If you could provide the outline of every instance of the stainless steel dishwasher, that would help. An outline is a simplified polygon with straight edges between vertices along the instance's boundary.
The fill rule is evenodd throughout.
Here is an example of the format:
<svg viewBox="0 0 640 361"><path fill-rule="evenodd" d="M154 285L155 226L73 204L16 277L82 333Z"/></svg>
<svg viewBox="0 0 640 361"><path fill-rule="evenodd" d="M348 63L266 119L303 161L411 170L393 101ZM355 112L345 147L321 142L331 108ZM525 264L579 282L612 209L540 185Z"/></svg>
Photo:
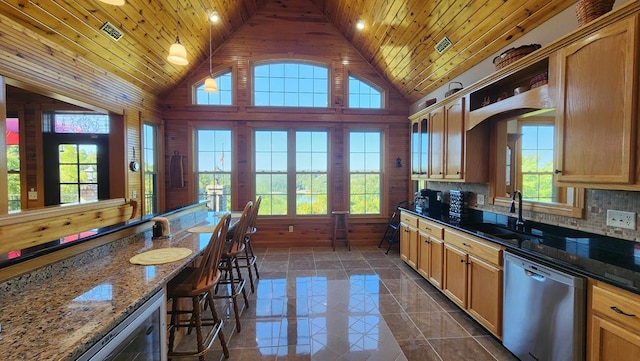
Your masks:
<svg viewBox="0 0 640 361"><path fill-rule="evenodd" d="M526 258L506 252L504 260L503 338L503 345L522 361L581 361L585 359L586 278L570 274Z"/></svg>

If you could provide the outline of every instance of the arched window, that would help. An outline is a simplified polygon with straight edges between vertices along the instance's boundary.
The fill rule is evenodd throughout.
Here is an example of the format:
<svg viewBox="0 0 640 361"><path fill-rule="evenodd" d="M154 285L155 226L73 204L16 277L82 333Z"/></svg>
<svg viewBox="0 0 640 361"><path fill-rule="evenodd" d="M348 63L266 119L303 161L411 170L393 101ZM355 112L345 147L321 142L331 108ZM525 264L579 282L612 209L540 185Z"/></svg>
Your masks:
<svg viewBox="0 0 640 361"><path fill-rule="evenodd" d="M214 77L218 86L218 92L212 93L206 92L204 89L204 80L195 86L195 94L194 103L198 105L232 105L233 103L232 72L229 70Z"/></svg>
<svg viewBox="0 0 640 361"><path fill-rule="evenodd" d="M296 62L278 62L276 63L266 63L255 65L253 69L254 81L253 97L254 105L259 106L318 107L328 107L329 101L329 72L327 67L313 64Z"/></svg>
<svg viewBox="0 0 640 361"><path fill-rule="evenodd" d="M349 75L348 91L349 89L348 106L350 108L359 108L380 109L383 107L382 100L382 91L378 89L375 85L371 84L353 76Z"/></svg>

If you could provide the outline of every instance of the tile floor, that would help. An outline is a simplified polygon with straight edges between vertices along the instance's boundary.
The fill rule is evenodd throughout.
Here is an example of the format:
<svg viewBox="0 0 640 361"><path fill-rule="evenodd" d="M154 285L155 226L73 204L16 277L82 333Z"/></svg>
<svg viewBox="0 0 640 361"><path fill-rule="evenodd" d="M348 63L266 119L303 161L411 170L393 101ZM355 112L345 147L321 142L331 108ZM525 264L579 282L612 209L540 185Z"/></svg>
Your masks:
<svg viewBox="0 0 640 361"><path fill-rule="evenodd" d="M230 350L230 360L310 360L317 361L333 360L355 361L432 360L451 361L458 360L491 361L516 360L501 344L414 271L401 261L397 249L392 249L388 255L376 247L353 247L350 252L345 249L317 248L273 248L257 250L260 276L256 291L252 294L247 284L249 304L242 312L240 333L235 332L235 323L228 304L221 300L217 308L221 314L231 316L225 323L224 331ZM217 340L205 360L225 360ZM182 345L189 343L188 337Z"/></svg>

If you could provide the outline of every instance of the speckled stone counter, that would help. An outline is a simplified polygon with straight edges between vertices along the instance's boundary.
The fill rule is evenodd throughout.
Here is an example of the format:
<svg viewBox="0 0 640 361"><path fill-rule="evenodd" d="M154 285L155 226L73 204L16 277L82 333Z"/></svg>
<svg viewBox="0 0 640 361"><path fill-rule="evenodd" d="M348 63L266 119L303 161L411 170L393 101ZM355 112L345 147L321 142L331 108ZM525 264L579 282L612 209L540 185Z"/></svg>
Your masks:
<svg viewBox="0 0 640 361"><path fill-rule="evenodd" d="M210 233L197 234L181 231L168 240L151 240L151 232L146 232L120 240L59 262L42 271L0 284L0 321L2 325L0 336L0 360L74 360L78 357L161 288L202 251L209 241ZM128 260L133 256L142 252L165 247L185 247L194 251L186 258L175 262L154 266L133 265ZM211 224L218 219L209 219L204 224Z"/></svg>

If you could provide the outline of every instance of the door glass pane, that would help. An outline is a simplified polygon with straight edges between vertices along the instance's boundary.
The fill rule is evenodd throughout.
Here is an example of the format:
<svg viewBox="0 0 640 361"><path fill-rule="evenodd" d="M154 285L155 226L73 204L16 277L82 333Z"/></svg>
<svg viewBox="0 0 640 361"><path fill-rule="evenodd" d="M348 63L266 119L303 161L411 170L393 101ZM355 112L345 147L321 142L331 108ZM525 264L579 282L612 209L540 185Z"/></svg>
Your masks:
<svg viewBox="0 0 640 361"><path fill-rule="evenodd" d="M76 184L60 184L60 197L61 203L75 203L79 202L79 186Z"/></svg>
<svg viewBox="0 0 640 361"><path fill-rule="evenodd" d="M59 168L60 172L60 182L63 183L77 183L78 181L78 165L70 164L60 164Z"/></svg>

